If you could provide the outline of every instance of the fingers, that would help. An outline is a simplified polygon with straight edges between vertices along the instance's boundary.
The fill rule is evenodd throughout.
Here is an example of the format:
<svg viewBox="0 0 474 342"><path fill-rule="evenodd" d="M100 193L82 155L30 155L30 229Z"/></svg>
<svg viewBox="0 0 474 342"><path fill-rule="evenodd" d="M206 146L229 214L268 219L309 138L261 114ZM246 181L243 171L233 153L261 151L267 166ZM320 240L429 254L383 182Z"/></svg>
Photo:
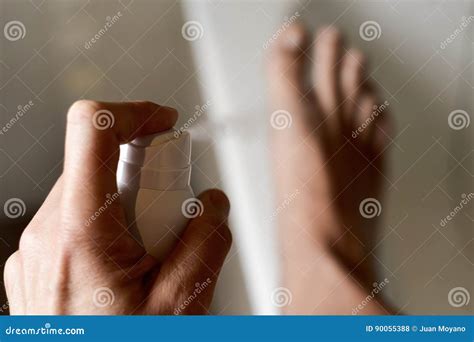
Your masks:
<svg viewBox="0 0 474 342"><path fill-rule="evenodd" d="M202 201L204 209L202 215L190 221L187 228L182 237L180 242L170 257L162 266L155 287L163 289L163 282L171 298L175 297L175 301L178 305L192 294L198 286L202 291L197 301L188 307L184 313L203 313L203 308L208 308L212 297L216 281L232 243L232 235L226 223L230 208L230 204L226 196L221 190L207 190L198 197ZM154 291L155 301L162 301L162 291ZM169 290L175 295L170 295Z"/></svg>
<svg viewBox="0 0 474 342"><path fill-rule="evenodd" d="M98 205L102 205L106 197L117 192L116 183L116 171L119 154L119 144L128 142L139 136L155 133L169 129L173 126L177 118L177 111L168 107L163 107L150 102L108 103L82 100L73 104L68 112L64 167L63 196L62 201L65 206L87 211L96 210Z"/></svg>
<svg viewBox="0 0 474 342"><path fill-rule="evenodd" d="M182 243L178 247L176 253L180 262L187 264L191 264L198 274L209 273L209 276L216 276L220 270L232 243L232 236L227 224L227 219L230 208L230 204L225 194L219 190L213 189L202 193L199 197L203 204L204 209L202 215L190 221L182 239Z"/></svg>

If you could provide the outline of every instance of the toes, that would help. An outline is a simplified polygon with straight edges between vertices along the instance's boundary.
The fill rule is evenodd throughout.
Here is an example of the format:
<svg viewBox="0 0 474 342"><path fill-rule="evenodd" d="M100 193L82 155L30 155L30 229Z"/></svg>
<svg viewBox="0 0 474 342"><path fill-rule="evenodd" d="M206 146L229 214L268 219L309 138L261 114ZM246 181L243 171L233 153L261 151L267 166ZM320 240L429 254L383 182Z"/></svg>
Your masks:
<svg viewBox="0 0 474 342"><path fill-rule="evenodd" d="M366 60L362 52L352 49L347 51L343 59L341 70L341 81L343 101L344 103L345 121L350 120L354 113L357 101L361 92L364 79L364 72Z"/></svg>
<svg viewBox="0 0 474 342"><path fill-rule="evenodd" d="M339 74L341 62L342 50L342 37L339 31L332 27L321 28L317 36L314 52L314 56L316 63L314 70L314 76L316 96L320 105L328 120L334 120L336 115L332 115L333 113L340 104L340 97Z"/></svg>
<svg viewBox="0 0 474 342"><path fill-rule="evenodd" d="M366 144L371 136L371 131L375 126L375 121L379 115L377 108L377 99L375 95L370 93L365 93L367 94L362 94L357 102L357 107L354 116L355 132L357 132L357 135L352 134L365 142Z"/></svg>
<svg viewBox="0 0 474 342"><path fill-rule="evenodd" d="M381 151L386 145L392 133L392 127L389 112L389 101L380 102L374 93L366 93L361 95L360 100L358 101L355 118L355 123L356 127L353 131L352 137L359 137L363 141L365 145L376 151Z"/></svg>
<svg viewBox="0 0 474 342"><path fill-rule="evenodd" d="M274 104L286 107L278 109L292 110L287 106L294 106L302 102L305 96L304 77L304 72L305 60L304 53L308 44L307 33L302 25L293 24L280 34L273 46L272 51L269 57L269 80L270 94Z"/></svg>
<svg viewBox="0 0 474 342"><path fill-rule="evenodd" d="M381 153L386 147L389 142L392 138L394 132L394 128L393 121L390 114L389 108L389 104L386 100L384 103L379 105L377 111L380 113L372 131L371 136L372 147L377 154Z"/></svg>

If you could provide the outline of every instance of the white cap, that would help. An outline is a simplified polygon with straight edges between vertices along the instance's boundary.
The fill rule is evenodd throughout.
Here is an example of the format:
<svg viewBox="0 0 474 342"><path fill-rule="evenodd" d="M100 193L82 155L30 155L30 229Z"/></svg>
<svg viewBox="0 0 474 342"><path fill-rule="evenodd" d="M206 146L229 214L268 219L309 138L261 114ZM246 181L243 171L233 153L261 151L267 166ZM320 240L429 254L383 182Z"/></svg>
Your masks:
<svg viewBox="0 0 474 342"><path fill-rule="evenodd" d="M189 185L190 180L191 142L190 134L187 131L181 132L174 130L171 130L157 134L138 138L129 143L120 146L120 159L117 172L118 181L129 186L136 186L141 188L158 189L182 189Z"/></svg>
<svg viewBox="0 0 474 342"><path fill-rule="evenodd" d="M127 144L120 146L120 160L143 168L155 170L168 169L179 169L186 168L190 165L191 155L191 142L190 135L187 131L181 132L174 130L170 130L165 132L138 138Z"/></svg>

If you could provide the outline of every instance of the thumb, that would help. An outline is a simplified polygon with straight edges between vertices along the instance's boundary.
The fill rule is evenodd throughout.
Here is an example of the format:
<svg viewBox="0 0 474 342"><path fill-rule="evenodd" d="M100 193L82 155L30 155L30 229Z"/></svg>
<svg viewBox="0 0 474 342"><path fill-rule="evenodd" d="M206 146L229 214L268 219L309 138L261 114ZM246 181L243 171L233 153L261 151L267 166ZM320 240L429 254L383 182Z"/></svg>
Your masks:
<svg viewBox="0 0 474 342"><path fill-rule="evenodd" d="M204 192L198 198L203 208L200 215L190 221L178 244L170 256L161 267L153 294L161 298L152 298L152 302L159 303L162 308L164 298L171 300L166 307L171 308L175 314L192 314L207 313L211 302L216 282L232 243L232 236L227 224L227 220L230 209L230 202L221 190L213 189Z"/></svg>

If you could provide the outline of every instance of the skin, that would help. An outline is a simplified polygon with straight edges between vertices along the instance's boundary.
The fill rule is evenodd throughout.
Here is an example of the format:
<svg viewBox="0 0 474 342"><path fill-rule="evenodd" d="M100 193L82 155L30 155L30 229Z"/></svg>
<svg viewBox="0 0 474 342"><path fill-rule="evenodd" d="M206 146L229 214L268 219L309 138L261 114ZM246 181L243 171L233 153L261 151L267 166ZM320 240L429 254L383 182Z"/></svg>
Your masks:
<svg viewBox="0 0 474 342"><path fill-rule="evenodd" d="M48 197L22 235L18 250L7 260L4 276L11 314L108 314L173 314L178 309L180 314L207 314L218 276L231 244L232 238L227 223L230 205L226 195L218 190L209 190L198 196L204 206L203 214L190 221L173 252L162 264L158 264L128 232L123 209L119 199L115 201L89 225L84 224L104 203L110 195L117 193L116 172L119 155L119 145L130 141L139 136L155 133L169 129L175 124L178 114L174 109L147 102L115 103L105 103L83 100L73 104L68 112L64 170ZM113 114L115 122L112 127L102 130L98 129L93 125L94 115L98 110L108 110ZM195 299L188 303L187 298L193 294L198 284L207 284ZM114 300L104 303L99 295L105 287Z"/></svg>
<svg viewBox="0 0 474 342"><path fill-rule="evenodd" d="M374 220L366 219L360 215L359 204L364 198L372 197L381 200L383 185L384 159L388 132L390 128L388 113L384 112L378 116L354 139L351 134L372 114L373 107L383 102L378 97L366 74L366 62L363 54L357 50L344 48L341 35L334 27L324 27L311 39L304 27L294 23L280 35L268 59L269 93L273 111L284 110L291 114L292 123L290 127L280 130L272 130L272 146L278 203L283 203L290 194L296 194L280 217L281 249L283 268L283 284L292 292L292 302L284 309L291 314L348 314L364 300L373 288L373 282L384 280L376 278L371 251L373 246ZM365 314L379 314L388 313L387 306L382 305L380 300L373 300L358 313ZM311 75L311 87L306 86L308 73Z"/></svg>
<svg viewBox="0 0 474 342"><path fill-rule="evenodd" d="M124 230L126 226L123 210L118 200L87 228L83 224L104 202L108 194L116 193L115 174L118 158L118 146L138 136L170 129L178 117L175 110L146 102L116 104L81 101L74 104L69 111L64 172L45 202L22 236L19 249L8 261L5 268L5 280L12 314L171 314L179 307L181 314L199 314L208 312L216 280L231 244L231 235L226 223L230 204L223 193L217 190L207 191L200 196L205 208L203 215L191 221L174 252L161 266ZM390 129L388 112L379 116L355 139L350 134L371 115L373 106L380 102L367 77L364 56L357 50L344 50L340 33L332 27L322 28L312 43L304 27L293 25L280 35L268 62L270 94L274 110L286 110L291 114L292 126L283 130L272 130L278 203L283 203L289 194L298 193L279 216L280 224L284 286L291 291L292 299L284 309L286 314L349 314L368 297L375 281L382 281L375 276L371 251L374 221L365 219L359 214L359 202L368 197L381 199L383 186L384 154ZM95 112L103 109L109 110L114 114L115 126L104 131L95 129L91 123ZM376 315L392 312L377 296L357 312ZM93 301L94 291L104 287L111 289L115 299L112 305L98 306ZM195 285L209 280L210 284L197 298L184 308L180 307L195 290ZM306 88L305 72L311 70L314 87Z"/></svg>

